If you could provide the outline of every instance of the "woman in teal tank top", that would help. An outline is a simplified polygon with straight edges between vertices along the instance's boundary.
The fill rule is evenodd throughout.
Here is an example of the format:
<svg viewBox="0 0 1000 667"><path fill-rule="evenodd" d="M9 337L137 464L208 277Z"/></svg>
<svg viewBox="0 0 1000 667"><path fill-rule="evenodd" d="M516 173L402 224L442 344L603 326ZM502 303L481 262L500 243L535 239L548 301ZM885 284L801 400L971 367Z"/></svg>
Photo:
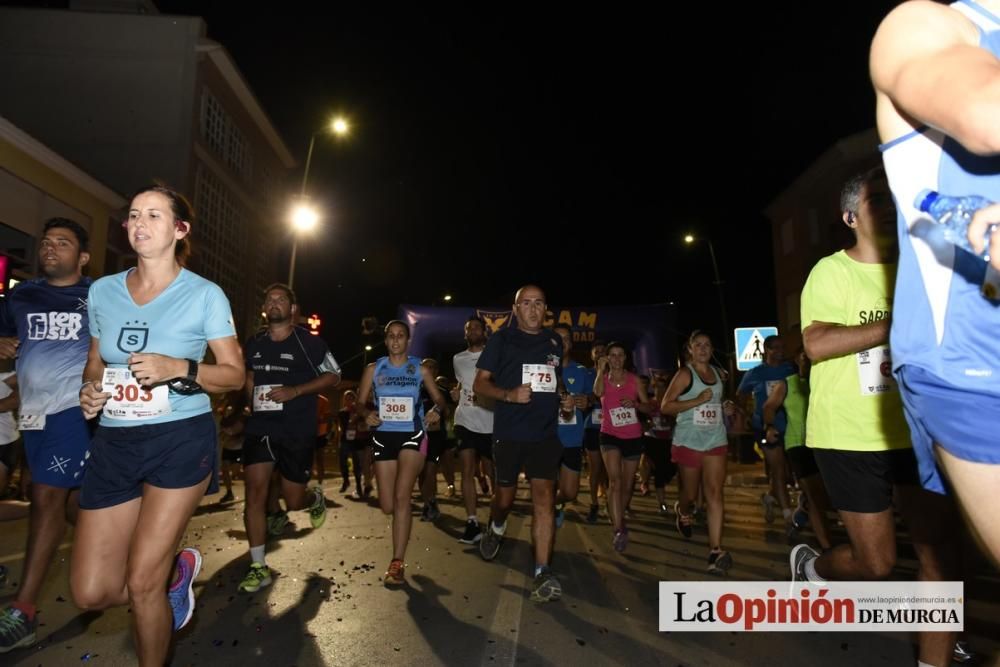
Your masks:
<svg viewBox="0 0 1000 667"><path fill-rule="evenodd" d="M708 572L722 574L732 566L732 556L721 547L724 512L723 487L726 475L726 459L728 440L722 416L723 380L720 372L710 364L713 348L709 336L697 330L690 335L687 347L691 361L676 373L661 402L661 413L674 415L678 418L673 437L672 460L679 465L680 499L674 506L677 530L687 539L692 536L692 521L690 510L699 486L703 485L707 508L710 551L708 558Z"/></svg>

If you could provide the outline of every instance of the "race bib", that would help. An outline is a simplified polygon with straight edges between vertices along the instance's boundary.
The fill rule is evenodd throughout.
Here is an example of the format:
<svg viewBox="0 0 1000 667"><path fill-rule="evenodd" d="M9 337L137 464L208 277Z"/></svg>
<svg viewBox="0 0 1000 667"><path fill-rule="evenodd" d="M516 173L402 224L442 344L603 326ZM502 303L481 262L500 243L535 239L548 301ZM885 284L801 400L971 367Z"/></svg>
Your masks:
<svg viewBox="0 0 1000 667"><path fill-rule="evenodd" d="M142 387L128 368L105 368L102 383L102 391L112 393L103 410L103 414L109 418L131 421L149 419L171 413L167 385L161 385L151 388Z"/></svg>
<svg viewBox="0 0 1000 667"><path fill-rule="evenodd" d="M638 423L637 414L635 408L625 407L618 407L609 409L609 414L611 419L612 425L616 427L622 427Z"/></svg>
<svg viewBox="0 0 1000 667"><path fill-rule="evenodd" d="M379 417L382 422L412 422L414 418L413 400L412 397L379 397Z"/></svg>
<svg viewBox="0 0 1000 667"><path fill-rule="evenodd" d="M462 388L460 391L460 406L471 407L475 405L475 396L473 391Z"/></svg>
<svg viewBox="0 0 1000 667"><path fill-rule="evenodd" d="M274 389L281 387L283 385L260 385L254 387L253 400L253 412L283 411L283 404L272 400L268 398L268 394Z"/></svg>
<svg viewBox="0 0 1000 667"><path fill-rule="evenodd" d="M346 441L354 441L356 438L357 431L354 429L348 429L345 433Z"/></svg>
<svg viewBox="0 0 1000 667"><path fill-rule="evenodd" d="M771 380L765 382L766 394L769 398L777 386L781 385L785 381L781 380Z"/></svg>
<svg viewBox="0 0 1000 667"><path fill-rule="evenodd" d="M889 347L876 347L856 353L856 357L861 395L865 396L895 391L897 387L891 372L892 368Z"/></svg>
<svg viewBox="0 0 1000 667"><path fill-rule="evenodd" d="M18 425L18 429L22 431L35 431L44 429L46 421L46 417L44 414L38 415L22 414L19 414Z"/></svg>
<svg viewBox="0 0 1000 667"><path fill-rule="evenodd" d="M564 414L560 409L558 416L558 424L568 426L577 424L577 413L578 411L574 409L570 417L565 419Z"/></svg>
<svg viewBox="0 0 1000 667"><path fill-rule="evenodd" d="M603 412L598 405L591 413L591 421L594 426L599 426L603 424Z"/></svg>
<svg viewBox="0 0 1000 667"><path fill-rule="evenodd" d="M697 426L715 426L721 424L722 414L722 404L709 402L698 406L694 408L693 424Z"/></svg>
<svg viewBox="0 0 1000 667"><path fill-rule="evenodd" d="M522 384L526 384L530 383L532 392L552 393L556 392L557 384L556 369L546 364L522 364Z"/></svg>

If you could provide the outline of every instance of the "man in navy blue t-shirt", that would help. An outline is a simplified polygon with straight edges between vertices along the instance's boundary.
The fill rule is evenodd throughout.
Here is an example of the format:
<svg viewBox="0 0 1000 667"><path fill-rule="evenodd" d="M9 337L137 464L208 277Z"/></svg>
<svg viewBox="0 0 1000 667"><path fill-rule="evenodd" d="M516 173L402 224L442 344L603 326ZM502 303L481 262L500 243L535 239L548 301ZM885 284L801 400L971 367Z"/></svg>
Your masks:
<svg viewBox="0 0 1000 667"><path fill-rule="evenodd" d="M563 346L560 338L553 330L543 327L546 311L545 295L539 287L527 284L517 292L513 309L517 322L516 328L505 328L490 337L478 361L474 389L476 395L496 401L493 428L494 443L493 454L496 471L496 489L486 530L480 542L480 552L484 559L491 560L497 555L506 527L506 519L513 504L519 472L523 468L530 481L533 506L532 536L535 554L534 584L530 599L541 602L559 599L562 586L549 568L553 541L555 483L563 448L557 434L558 416L560 409L569 414L573 411L572 397L563 391L560 379Z"/></svg>
<svg viewBox="0 0 1000 667"><path fill-rule="evenodd" d="M339 384L341 370L323 340L295 325L298 308L294 292L285 284L273 284L266 289L263 309L268 323L268 327L247 341L244 351L247 370L246 385L252 412L246 425L243 455L247 494L244 516L252 562L247 574L238 586L238 591L251 593L271 583L270 571L265 560L266 533L279 534L288 522L287 513L280 509L277 495L269 495L271 475L276 469L281 478L281 493L289 510L308 508L313 527L318 528L325 522L326 504L321 486L307 489L313 460L317 432L318 394Z"/></svg>

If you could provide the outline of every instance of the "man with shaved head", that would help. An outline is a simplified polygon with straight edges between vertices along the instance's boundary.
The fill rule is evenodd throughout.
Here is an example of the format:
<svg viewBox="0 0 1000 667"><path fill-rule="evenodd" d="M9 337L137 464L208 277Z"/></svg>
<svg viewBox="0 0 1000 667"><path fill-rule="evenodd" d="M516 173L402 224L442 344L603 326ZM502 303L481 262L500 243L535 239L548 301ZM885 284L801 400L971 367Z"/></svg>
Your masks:
<svg viewBox="0 0 1000 667"><path fill-rule="evenodd" d="M495 401L493 455L496 471L496 489L491 508L491 516L480 542L480 553L484 559L491 560L497 556L506 528L506 519L514 500L519 472L523 468L530 481L533 506L532 536L535 558L534 579L530 598L537 602L556 600L561 596L561 585L550 569L554 532L554 495L562 448L557 431L559 409L572 414L572 397L562 391L560 379L563 349L560 336L543 325L547 310L544 292L536 285L526 285L517 291L513 308L517 326L500 330L489 339L477 365L474 392L478 395Z"/></svg>

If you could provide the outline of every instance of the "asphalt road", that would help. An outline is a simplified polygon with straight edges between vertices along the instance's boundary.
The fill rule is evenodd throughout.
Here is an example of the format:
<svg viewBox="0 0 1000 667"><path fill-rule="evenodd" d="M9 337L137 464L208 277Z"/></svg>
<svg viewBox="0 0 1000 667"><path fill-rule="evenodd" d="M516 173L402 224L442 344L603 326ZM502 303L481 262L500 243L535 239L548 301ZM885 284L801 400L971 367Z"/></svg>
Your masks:
<svg viewBox="0 0 1000 667"><path fill-rule="evenodd" d="M433 524L420 522L417 512L407 559L407 587L387 590L380 581L392 553L389 520L372 504L352 500L339 493L339 478L324 485L331 505L325 526L312 531L306 513L295 513L285 535L269 544L268 563L278 574L271 586L249 596L235 591L249 561L242 522L242 484L236 483L236 502L220 506L217 496L207 498L190 524L184 543L200 548L206 560L196 585L197 611L191 624L177 635L172 665L206 666L419 665L710 665L714 667L753 665L914 665L912 636L904 633L662 633L658 631L658 582L662 580L718 580L705 572L706 536L701 527L688 542L675 533L671 517L660 517L652 497L635 497L629 549L620 556L611 547L612 532L605 516L597 526L585 523L587 488L558 533L553 567L563 581L563 600L538 606L527 599L530 576L530 503L523 485L500 556L494 562L482 562L477 549L456 542L465 522L460 498L441 498L442 517ZM39 644L0 656L0 665L134 665L127 608L81 614L70 601L67 582L71 534L67 534L40 598ZM778 524L765 525L760 507L760 467L733 465L727 490L726 545L735 558L730 580L787 580L789 547ZM981 655L980 664L996 664L1000 651L1000 576L976 558L968 559L977 573L967 582L966 637ZM0 603L11 600L20 569L26 526L24 521L5 524L0 531L0 562L11 568L7 585L0 589ZM912 577L916 565L903 533L896 577ZM480 498L480 516L486 518L485 499Z"/></svg>

